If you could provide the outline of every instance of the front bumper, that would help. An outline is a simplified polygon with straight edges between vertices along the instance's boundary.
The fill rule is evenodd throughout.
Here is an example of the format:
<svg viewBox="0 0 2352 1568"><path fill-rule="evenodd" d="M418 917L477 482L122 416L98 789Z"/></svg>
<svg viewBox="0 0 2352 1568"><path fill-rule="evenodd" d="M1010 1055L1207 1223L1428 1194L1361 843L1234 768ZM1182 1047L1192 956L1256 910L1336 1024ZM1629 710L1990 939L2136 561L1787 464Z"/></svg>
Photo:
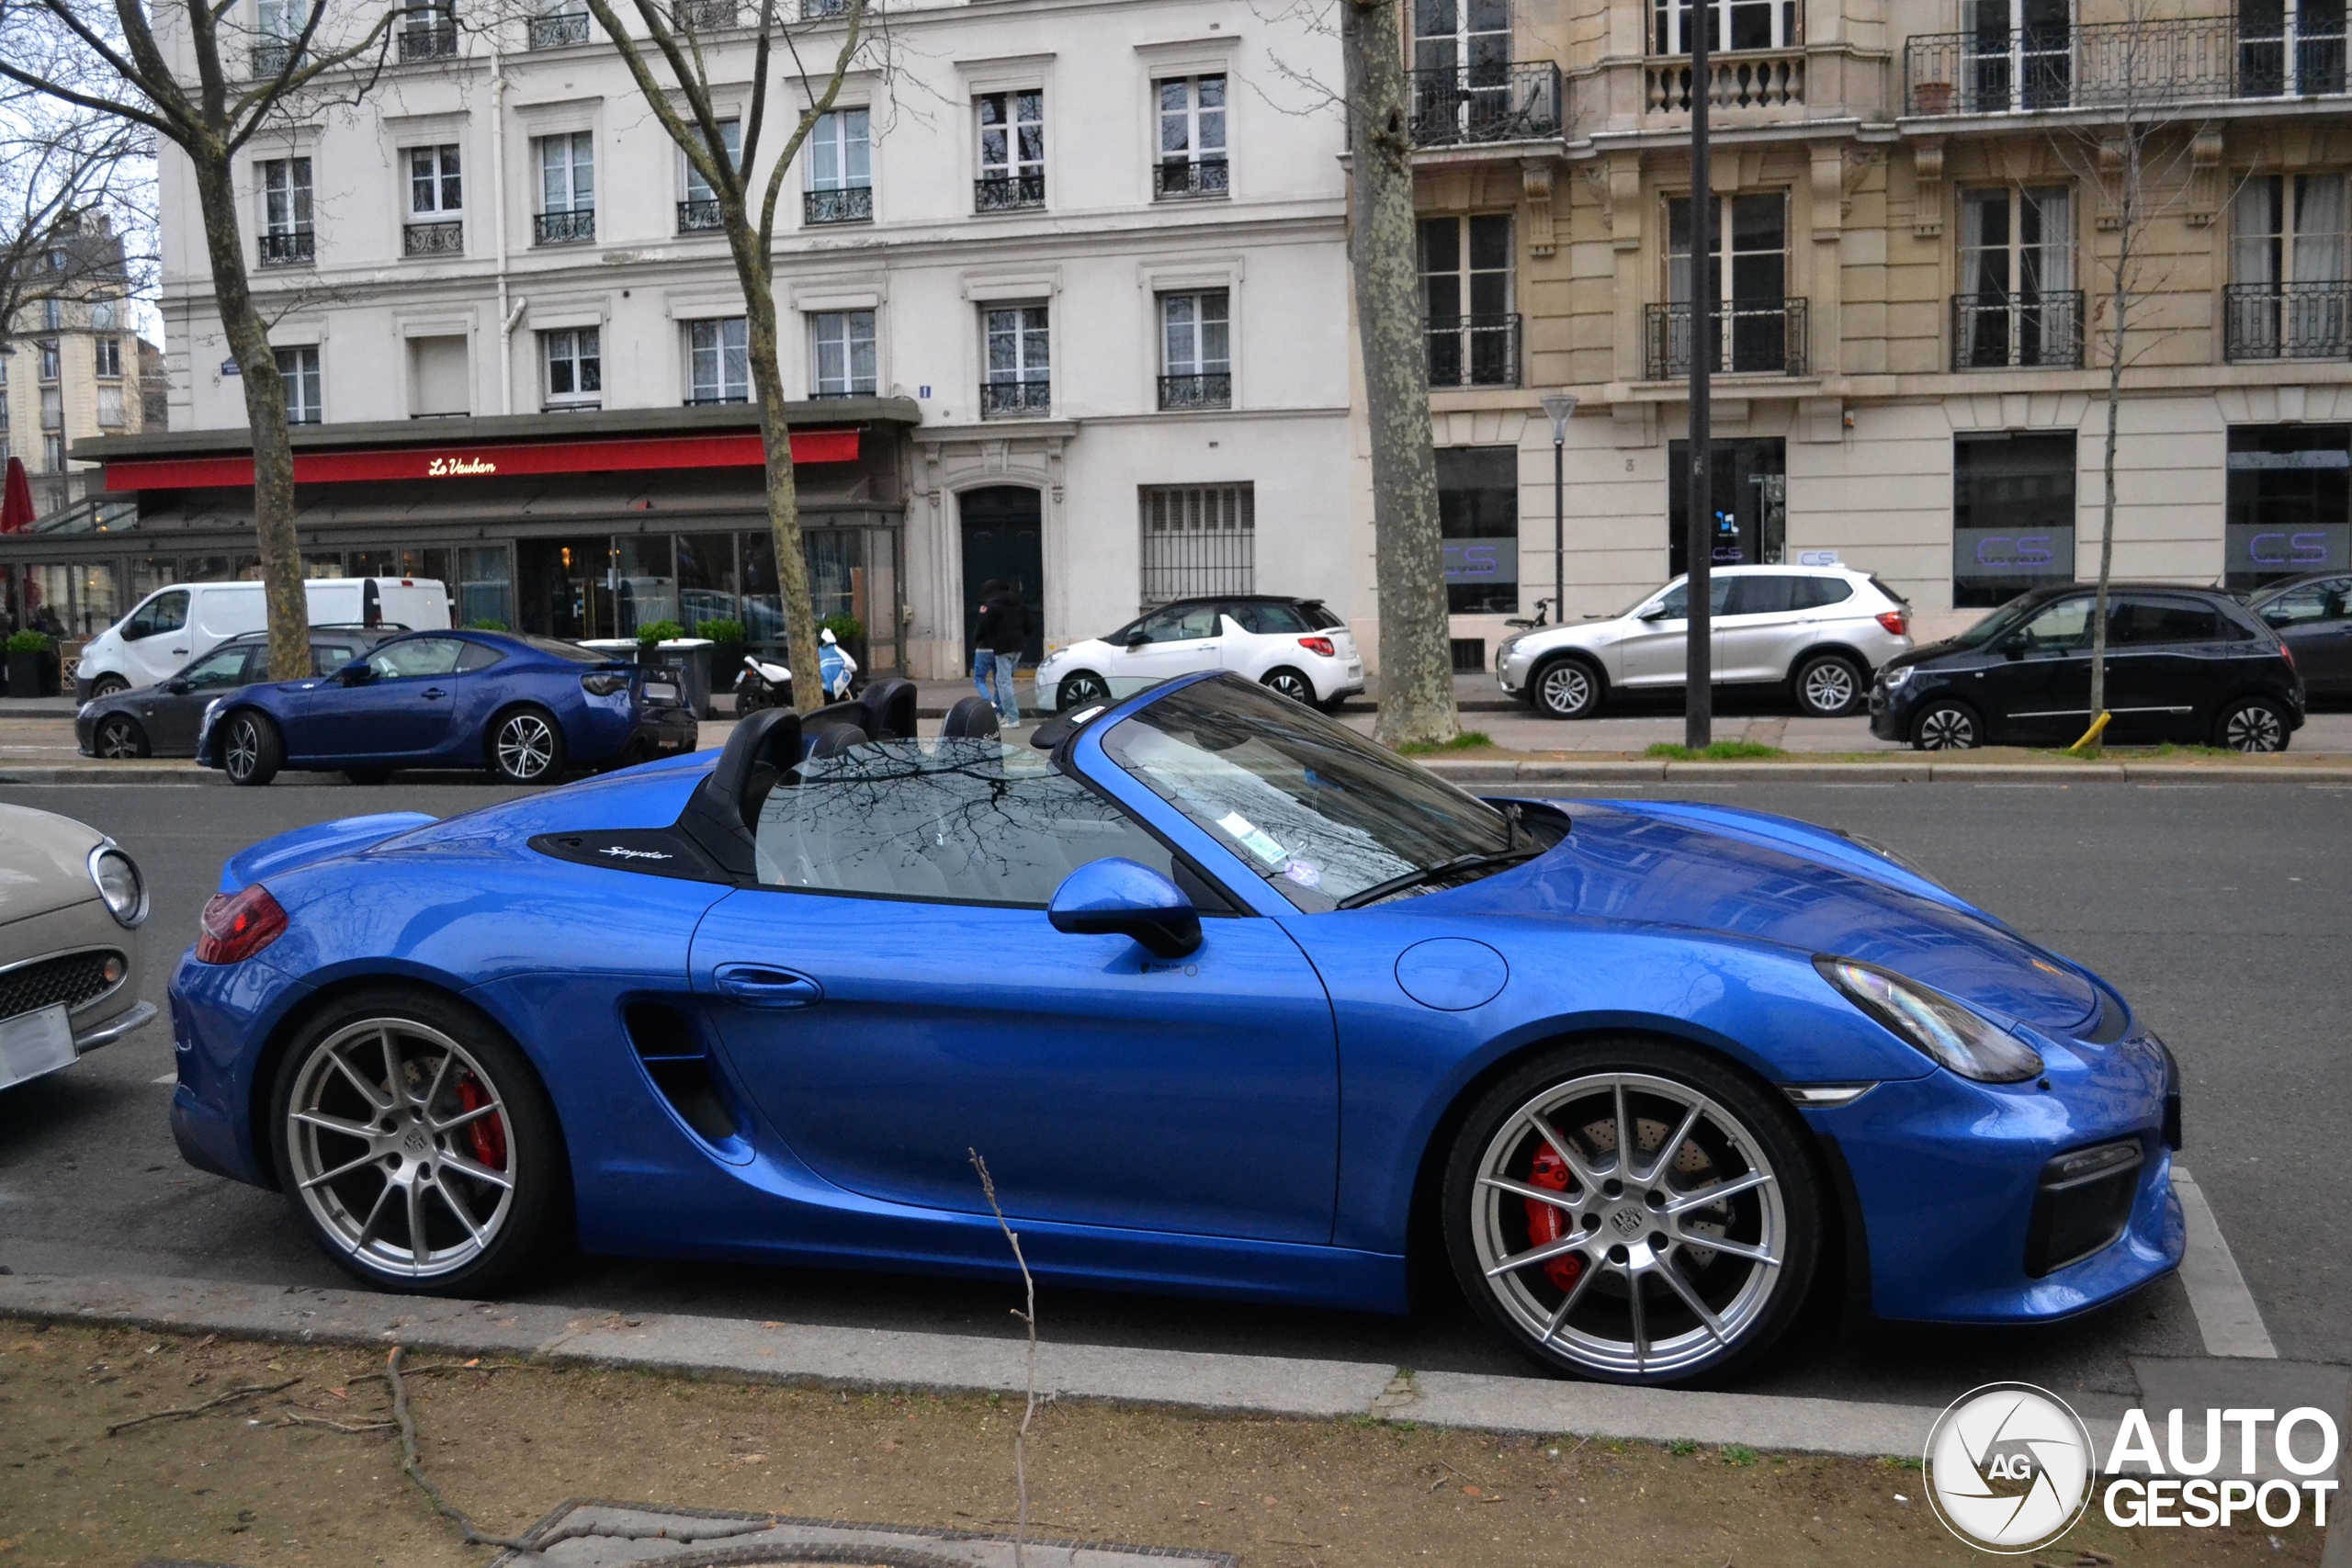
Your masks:
<svg viewBox="0 0 2352 1568"><path fill-rule="evenodd" d="M85 712L77 711L74 722L74 731L79 753L85 756L95 756L95 719ZM85 705L87 699L82 700Z"/></svg>

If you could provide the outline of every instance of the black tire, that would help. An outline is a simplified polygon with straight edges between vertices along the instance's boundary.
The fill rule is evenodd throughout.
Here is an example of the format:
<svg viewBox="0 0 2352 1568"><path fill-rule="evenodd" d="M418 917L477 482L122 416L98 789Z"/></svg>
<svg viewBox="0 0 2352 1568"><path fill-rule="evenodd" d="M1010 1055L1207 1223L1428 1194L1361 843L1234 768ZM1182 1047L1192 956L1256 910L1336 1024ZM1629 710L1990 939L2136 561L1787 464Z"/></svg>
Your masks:
<svg viewBox="0 0 2352 1568"><path fill-rule="evenodd" d="M1529 692L1536 711L1548 717L1566 720L1589 718L1598 712L1605 694L1606 679L1601 671L1589 660L1574 656L1560 656L1541 664L1530 680Z"/></svg>
<svg viewBox="0 0 2352 1568"><path fill-rule="evenodd" d="M127 679L118 674L109 673L96 678L93 684L90 694L90 700L99 700L117 694L129 689L130 683Z"/></svg>
<svg viewBox="0 0 2352 1568"><path fill-rule="evenodd" d="M1866 703L1870 682L1867 672L1849 656L1838 653L1817 653L1800 660L1791 677L1791 692L1801 713L1813 717L1840 717L1855 712Z"/></svg>
<svg viewBox="0 0 2352 1568"><path fill-rule="evenodd" d="M1915 749L1924 750L1973 750L1985 744L1984 721L1974 709L1963 703L1951 699L1937 699L1927 704L1914 716L1911 727L1911 742Z"/></svg>
<svg viewBox="0 0 2352 1568"><path fill-rule="evenodd" d="M1311 681L1303 672L1289 667L1279 667L1269 671L1261 678L1261 684L1270 690L1308 706L1317 706L1319 700Z"/></svg>
<svg viewBox="0 0 2352 1568"><path fill-rule="evenodd" d="M220 747L223 768L232 784L265 787L274 779L283 763L283 741L274 720L256 709L243 708L232 713L225 721Z"/></svg>
<svg viewBox="0 0 2352 1568"><path fill-rule="evenodd" d="M2292 734L2286 708L2272 699L2261 696L2242 696L2226 702L2216 717L2212 743L2217 747L2247 753L2273 753L2287 750Z"/></svg>
<svg viewBox="0 0 2352 1568"><path fill-rule="evenodd" d="M269 1151L298 1222L333 1261L374 1290L492 1298L526 1279L571 1228L568 1168L559 1123L543 1085L520 1050L481 1015L439 992L388 984L348 994L306 1022L278 1065L270 1102ZM401 1065L402 1093L392 1095L383 1054L388 1042ZM335 1054L375 1091L364 1099L352 1077L337 1070L328 1054ZM476 1119L445 1131L444 1121L470 1111ZM304 1111L323 1121L294 1121L298 1093ZM410 1261L399 1263L393 1238L405 1242ZM312 1179L341 1168L340 1177Z"/></svg>
<svg viewBox="0 0 2352 1568"><path fill-rule="evenodd" d="M345 778L352 784L366 787L379 786L388 782L393 771L386 768L345 769Z"/></svg>
<svg viewBox="0 0 2352 1568"><path fill-rule="evenodd" d="M1681 1042L1619 1035L1563 1047L1524 1062L1485 1093L1464 1119L1448 1157L1442 1203L1446 1249L1458 1282L1476 1310L1524 1356L1553 1373L1621 1383L1667 1385L1724 1376L1766 1352L1802 1312L1824 1253L1828 1213L1812 1145L1783 1097L1716 1056ZM1634 1145L1650 1161L1620 1173L1618 1128L1630 1122ZM1718 1203L1668 1208L1683 1196L1747 1182ZM1666 1146L1691 1110L1701 1112L1679 1143ZM1708 1306L1715 1329L1689 1305L1690 1294ZM1524 1256L1529 1261L1489 1276L1488 1269ZM1559 1191L1558 1203L1518 1194ZM1554 1243L1571 1244L1544 1257L1527 1257ZM1536 1116L1554 1131L1550 1140L1536 1130Z"/></svg>
<svg viewBox="0 0 2352 1568"><path fill-rule="evenodd" d="M101 759L120 760L148 757L151 753L150 742L139 723L128 715L113 713L99 720L93 729L93 753Z"/></svg>
<svg viewBox="0 0 2352 1568"><path fill-rule="evenodd" d="M490 770L501 782L521 785L547 784L562 778L566 764L566 745L560 723L547 709L527 703L503 710L494 717L486 733Z"/></svg>
<svg viewBox="0 0 2352 1568"><path fill-rule="evenodd" d="M1091 671L1079 670L1062 678L1056 689L1055 705L1057 712L1067 712L1081 707L1109 701L1111 694L1105 679Z"/></svg>

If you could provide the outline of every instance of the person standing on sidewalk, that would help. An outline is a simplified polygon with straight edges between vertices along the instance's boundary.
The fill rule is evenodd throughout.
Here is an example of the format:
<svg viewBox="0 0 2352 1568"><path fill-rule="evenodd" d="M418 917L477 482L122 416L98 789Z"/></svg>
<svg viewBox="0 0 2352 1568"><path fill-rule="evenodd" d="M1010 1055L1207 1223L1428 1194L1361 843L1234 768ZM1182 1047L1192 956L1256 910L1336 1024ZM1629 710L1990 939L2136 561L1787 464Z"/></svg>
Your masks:
<svg viewBox="0 0 2352 1568"><path fill-rule="evenodd" d="M1019 726L1020 718L1014 679L1028 634L1026 612L1016 588L1001 580L991 580L981 586L981 601L976 631L973 674L978 694L992 703L1005 729Z"/></svg>

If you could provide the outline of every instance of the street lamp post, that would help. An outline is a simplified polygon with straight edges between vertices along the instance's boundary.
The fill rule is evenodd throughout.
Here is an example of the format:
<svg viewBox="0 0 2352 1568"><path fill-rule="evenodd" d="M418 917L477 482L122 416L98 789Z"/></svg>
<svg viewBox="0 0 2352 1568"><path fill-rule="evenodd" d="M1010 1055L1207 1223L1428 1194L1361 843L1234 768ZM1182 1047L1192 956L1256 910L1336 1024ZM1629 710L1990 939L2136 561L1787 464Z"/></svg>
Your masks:
<svg viewBox="0 0 2352 1568"><path fill-rule="evenodd" d="M1565 577L1564 457L1566 425L1580 400L1571 394L1552 394L1541 399L1543 408L1553 423L1555 579L1553 612L1555 625L1565 621Z"/></svg>
<svg viewBox="0 0 2352 1568"><path fill-rule="evenodd" d="M1710 744L1712 714L1711 571L1715 524L1711 489L1711 375L1715 355L1714 300L1721 285L1714 253L1708 109L1711 94L1710 32L1716 12L1713 6L1692 6L1690 16L1691 148L1690 240L1691 303L1687 543L1686 746L1697 751Z"/></svg>

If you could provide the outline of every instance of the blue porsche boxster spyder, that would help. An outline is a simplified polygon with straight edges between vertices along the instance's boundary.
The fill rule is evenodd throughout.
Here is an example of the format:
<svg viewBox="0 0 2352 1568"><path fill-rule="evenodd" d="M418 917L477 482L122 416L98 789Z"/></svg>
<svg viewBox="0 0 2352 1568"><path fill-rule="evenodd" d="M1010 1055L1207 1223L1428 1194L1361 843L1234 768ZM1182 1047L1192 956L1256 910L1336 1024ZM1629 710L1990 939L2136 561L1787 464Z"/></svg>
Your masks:
<svg viewBox="0 0 2352 1568"><path fill-rule="evenodd" d="M1886 1318L2017 1325L2082 1313L2165 1275L2184 1248L2168 1173L2180 1123L2173 1059L2113 988L1878 850L1802 823L1709 806L1473 797L1302 705L1223 673L1052 719L1026 746L1004 742L977 698L919 739L905 682L806 716L773 710L741 723L722 752L669 760L439 822L412 815L357 818L281 836L236 855L172 985L179 1146L196 1166L284 1191L298 1223L348 1271L380 1290L481 1294L518 1282L560 1239L596 1252L975 1273L1011 1268L970 1160L980 1154L1041 1277L1078 1283L1401 1312L1415 1255L1440 1256L1497 1330L1548 1369L1632 1383L1720 1377L1764 1352L1817 1289Z"/></svg>

